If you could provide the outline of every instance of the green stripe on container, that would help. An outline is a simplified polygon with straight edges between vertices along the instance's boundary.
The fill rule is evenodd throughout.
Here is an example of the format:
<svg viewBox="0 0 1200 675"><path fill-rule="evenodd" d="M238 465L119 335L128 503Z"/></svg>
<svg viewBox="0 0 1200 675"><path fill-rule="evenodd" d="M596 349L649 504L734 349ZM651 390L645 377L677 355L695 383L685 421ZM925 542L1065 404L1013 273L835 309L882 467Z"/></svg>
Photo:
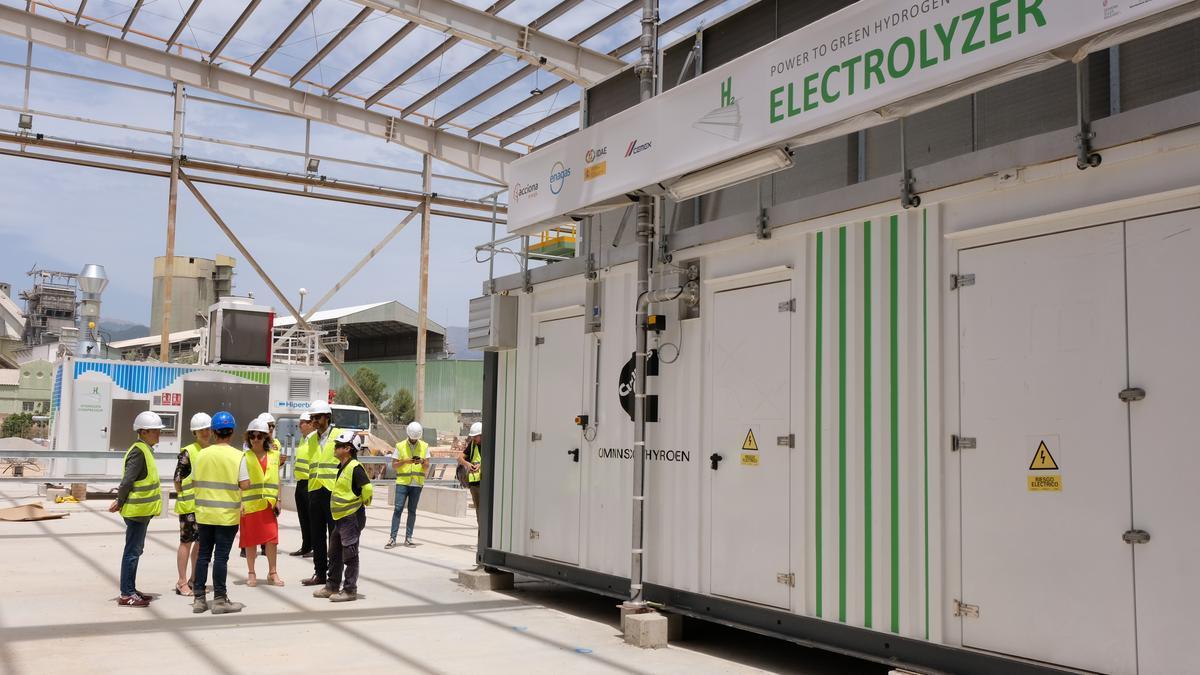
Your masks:
<svg viewBox="0 0 1200 675"><path fill-rule="evenodd" d="M847 231L846 227L840 227L838 234L839 249L838 254L839 267L838 272L838 357L839 417L838 424L839 434L838 447L839 485L839 621L846 622L846 560L847 542L846 519L847 508L846 491L847 484L846 475L846 405L847 401L846 386L847 375L846 304L846 251Z"/></svg>
<svg viewBox="0 0 1200 675"><path fill-rule="evenodd" d="M923 395L924 496L924 577L925 599L925 638L929 639L929 492L928 488L929 474L929 434L928 423L929 417L928 394L928 339L927 248L927 210L923 210L922 215L922 307Z"/></svg>
<svg viewBox="0 0 1200 675"><path fill-rule="evenodd" d="M898 264L898 216L893 215L890 220L890 261L889 268L890 282L889 293L890 314L889 318L890 326L890 470L891 532L891 631L899 633L900 603L899 599L900 555L899 511L899 372L898 287L899 283Z"/></svg>
<svg viewBox="0 0 1200 675"><path fill-rule="evenodd" d="M871 224L868 220L864 225L863 290L863 339L864 343L863 362L863 404L864 408L863 449L864 473L864 597L865 627L872 628L873 604L873 559L872 486L872 415L872 297L871 293L872 277L872 235Z"/></svg>
<svg viewBox="0 0 1200 675"><path fill-rule="evenodd" d="M814 376L815 383L814 402L814 450L815 472L814 486L815 508L816 571L816 617L823 617L823 534L822 501L822 445L823 435L822 431L823 329L823 313L824 237L822 232L816 234L815 333L815 353Z"/></svg>

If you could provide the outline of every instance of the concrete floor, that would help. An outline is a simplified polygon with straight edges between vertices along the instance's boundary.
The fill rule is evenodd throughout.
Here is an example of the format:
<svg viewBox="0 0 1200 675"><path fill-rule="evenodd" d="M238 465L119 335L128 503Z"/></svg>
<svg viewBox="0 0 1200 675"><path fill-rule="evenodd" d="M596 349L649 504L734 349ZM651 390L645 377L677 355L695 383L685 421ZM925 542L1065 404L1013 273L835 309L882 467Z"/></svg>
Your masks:
<svg viewBox="0 0 1200 675"><path fill-rule="evenodd" d="M282 556L279 566L285 588L245 587L245 561L235 557L230 562L230 597L247 605L240 615L192 615L189 599L173 595L178 527L174 516L154 520L139 570L138 587L159 596L150 609L121 608L115 604L124 527L118 515L106 513L107 502L95 500L76 505L45 504L48 509L70 511L66 519L28 523L0 522L0 673L27 674L67 670L77 672L328 672L353 673L384 665L403 672L442 673L753 673L886 673L887 668L700 621L686 621L684 639L660 650L642 650L622 643L614 600L519 577L513 592L472 592L455 584L455 571L474 565L475 520L421 514L417 526L417 548L384 550L391 511L385 507L370 508L362 555L361 601L337 605L315 598L298 581L312 573L311 561ZM36 500L33 486L0 483L0 507ZM283 513L282 549L293 551L300 537L293 512ZM266 580L265 560L259 560L259 580Z"/></svg>

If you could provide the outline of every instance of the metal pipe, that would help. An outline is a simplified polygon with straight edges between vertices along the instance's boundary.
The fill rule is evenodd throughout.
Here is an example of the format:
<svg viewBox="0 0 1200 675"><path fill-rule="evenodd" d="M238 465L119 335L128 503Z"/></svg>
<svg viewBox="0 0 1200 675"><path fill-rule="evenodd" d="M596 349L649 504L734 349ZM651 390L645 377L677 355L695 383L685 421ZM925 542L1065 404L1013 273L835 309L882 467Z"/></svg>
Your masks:
<svg viewBox="0 0 1200 675"><path fill-rule="evenodd" d="M174 85L174 102L172 136L171 168L169 182L167 225L165 253L162 307L163 311L161 326L159 361L167 364L170 360L170 326L172 306L175 232L178 195L178 183L182 150L182 142L185 89L177 81Z"/></svg>
<svg viewBox="0 0 1200 675"><path fill-rule="evenodd" d="M495 288L494 263L495 257L495 251L493 250L488 262L488 294L494 294ZM496 213L498 201L498 194L492 196L493 206L493 214L491 226L491 240L493 243L496 239Z"/></svg>
<svg viewBox="0 0 1200 675"><path fill-rule="evenodd" d="M419 267L419 287L415 376L414 413L416 420L422 420L424 416L428 312L430 227L429 202L432 195L432 158L427 152L423 157L423 190L426 196L422 209Z"/></svg>
<svg viewBox="0 0 1200 675"><path fill-rule="evenodd" d="M645 480L646 412L646 374L648 331L646 325L651 263L651 243L654 233L652 199L644 195L638 198L636 225L638 307L635 316L636 346L635 354L634 459L630 585L630 598L625 607L636 610L645 609L645 604L642 584L643 572ZM634 69L639 78L640 101L648 101L654 94L656 38L655 31L658 15L658 0L644 0L641 19L640 58Z"/></svg>

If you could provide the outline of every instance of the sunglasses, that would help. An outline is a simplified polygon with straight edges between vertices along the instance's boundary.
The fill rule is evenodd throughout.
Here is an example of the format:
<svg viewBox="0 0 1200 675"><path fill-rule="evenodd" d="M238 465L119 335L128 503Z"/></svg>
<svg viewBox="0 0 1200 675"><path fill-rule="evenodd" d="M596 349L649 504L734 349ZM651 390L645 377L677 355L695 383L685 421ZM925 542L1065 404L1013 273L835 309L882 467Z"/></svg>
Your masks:
<svg viewBox="0 0 1200 675"><path fill-rule="evenodd" d="M265 440L269 435L261 432L250 432L248 436L250 440Z"/></svg>

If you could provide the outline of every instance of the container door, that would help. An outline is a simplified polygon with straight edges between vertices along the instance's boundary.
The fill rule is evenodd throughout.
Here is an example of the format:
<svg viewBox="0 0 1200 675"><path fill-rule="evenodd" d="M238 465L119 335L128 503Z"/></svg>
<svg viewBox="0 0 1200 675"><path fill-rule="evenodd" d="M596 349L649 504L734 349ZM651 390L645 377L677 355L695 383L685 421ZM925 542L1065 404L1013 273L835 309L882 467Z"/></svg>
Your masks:
<svg viewBox="0 0 1200 675"><path fill-rule="evenodd" d="M536 333L539 344L535 345L533 439L531 443L532 475L532 505L530 550L534 556L575 564L579 563L581 480L581 430L575 423L575 417L582 412L584 337L582 316L541 322Z"/></svg>
<svg viewBox="0 0 1200 675"><path fill-rule="evenodd" d="M975 284L956 291L960 320L960 434L976 438L976 447L960 449L962 532L962 602L978 607L978 615L962 618L963 644L973 647L1081 669L1113 673L1135 673L1132 552L1121 536L1131 523L1128 429L1127 414L1117 394L1126 387L1124 248L1122 223L961 251L958 272L975 274Z"/></svg>
<svg viewBox="0 0 1200 675"><path fill-rule="evenodd" d="M73 385L73 394L71 423L72 427L71 444L68 450L100 452L110 450L110 441L112 430L112 408L111 383L107 381L77 381ZM107 462L103 459L75 459L70 461L68 475L102 475L107 473Z"/></svg>
<svg viewBox="0 0 1200 675"><path fill-rule="evenodd" d="M710 480L710 586L714 594L787 609L791 607L791 589L794 579L790 556L790 463L792 450L777 439L791 435L791 332L794 313L779 307L792 299L790 281L715 293L711 315L711 345L708 390L708 444L704 452ZM711 461L719 455L715 470Z"/></svg>
<svg viewBox="0 0 1200 675"><path fill-rule="evenodd" d="M1129 403L1132 449L1134 527L1150 534L1150 542L1131 545L1135 558L1139 673L1200 673L1200 650L1196 649L1195 611L1200 605L1200 585L1196 581L1200 563L1200 527L1195 519L1200 512L1200 373L1200 303L1197 299L1200 285L1200 211L1192 210L1129 222L1127 227L1129 304L1130 386L1146 390L1145 399Z"/></svg>

